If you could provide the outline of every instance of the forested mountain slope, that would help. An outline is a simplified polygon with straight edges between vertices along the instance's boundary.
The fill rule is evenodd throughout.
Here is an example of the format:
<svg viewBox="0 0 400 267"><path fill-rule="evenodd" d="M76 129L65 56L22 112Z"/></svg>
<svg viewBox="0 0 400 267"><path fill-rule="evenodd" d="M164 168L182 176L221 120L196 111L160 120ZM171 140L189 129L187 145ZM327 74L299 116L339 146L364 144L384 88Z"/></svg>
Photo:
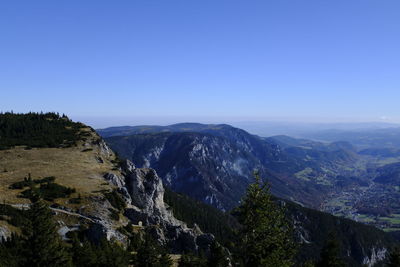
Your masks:
<svg viewBox="0 0 400 267"><path fill-rule="evenodd" d="M113 136L105 138L109 145L122 156L131 160L137 165L155 168L166 184L174 190L186 193L193 197L222 209L229 209L237 205L241 195L249 182L248 177L252 177L252 173L256 168L273 185L272 189L274 194L280 197L301 202L311 207L318 207L325 195L332 191L339 175L350 175L354 170L353 166L357 159L357 155L352 149L351 145L344 143L327 144L317 143L310 145L299 144L293 145L285 143L277 138L262 138L248 133L240 129L225 125L179 124L165 127L157 126L147 126L112 128L97 131L105 136ZM123 136L118 135L133 133L133 135Z"/></svg>
<svg viewBox="0 0 400 267"><path fill-rule="evenodd" d="M70 121L67 117L52 113L40 114L35 113L25 114L0 114L0 121L7 130L1 131L2 149L0 153L0 201L10 207L21 209L29 208L32 197L37 196L43 199L51 208L61 226L60 231L65 239L69 232L86 229L88 239L99 240L103 238L116 240L127 245L128 237L122 229L130 223L145 228L156 224L160 225L159 231L153 236L162 244L168 244L168 249L175 252L181 252L184 247L190 251L197 251L200 247L197 242L197 238L202 239L201 246L209 246L212 241L212 236L204 234L198 229L192 230L184 222L177 220L167 208L163 200L164 189L160 178L154 170L146 168L136 168L131 162L120 160L93 129L83 124ZM0 229L3 237L9 237L12 231L18 231L18 224L10 217L6 208L0 219ZM19 138L13 138L15 132Z"/></svg>
<svg viewBox="0 0 400 267"><path fill-rule="evenodd" d="M194 253L210 251L214 237L235 254L240 247L236 233L241 227L234 216L184 195L165 189L157 172L149 168L138 168L129 161L121 160L90 127L70 121L67 117L54 114L8 114L6 120L0 113L0 122L10 125L20 125L17 132L25 132L27 137L17 142L12 138L14 126L0 136L4 145L0 153L0 202L0 236L8 239L12 233L23 235L25 213L31 209L30 198L39 197L51 208L58 234L73 247L77 245L71 238L79 237L87 249L86 239L102 244L98 251L96 247L80 251L80 259L84 260L87 255L91 255L99 261L106 260L101 254L107 251L107 257L122 256L124 250L132 262L145 253L135 246L135 233L145 232L152 236L156 243L147 243L147 250L163 245L168 253ZM385 251L393 245L393 240L384 233L374 228L304 208L290 202L286 202L288 220L294 223L296 236L300 246L297 263L310 259L318 259L320 250L330 231L336 231L342 245L342 255L353 267L365 263L370 265L384 258ZM274 174L263 168L260 153L268 154L272 158L280 156L279 149L257 152L254 144L262 144L263 140L256 137L248 139L246 132L238 131L233 133L229 131L220 134L186 132L137 135L149 140L152 148L154 135L167 150L176 151L176 158L166 157L162 162L168 166L168 160L175 161L183 155L193 155L195 166L203 166L202 172L217 170L222 167L216 165L215 158L225 158L223 175L230 174L232 180L236 179L231 170L252 172L251 164L255 164L271 178ZM246 164L230 165L229 155L250 160ZM121 250L101 242L105 238L127 247ZM254 179L241 173L239 178L243 181L242 190ZM43 122L41 128L33 131L34 125L25 121L32 119ZM232 186L227 182L221 185L215 184L216 191ZM136 146L143 145L143 151L147 151L146 142L138 140ZM276 144L268 143L264 147L274 148ZM199 184L193 183L191 188L194 192ZM288 190L283 183L280 190ZM181 158L183 166L189 163ZM0 256L4 249L0 244ZM193 144L194 139L202 142ZM208 176L212 182L213 173ZM53 142L44 142L50 138Z"/></svg>

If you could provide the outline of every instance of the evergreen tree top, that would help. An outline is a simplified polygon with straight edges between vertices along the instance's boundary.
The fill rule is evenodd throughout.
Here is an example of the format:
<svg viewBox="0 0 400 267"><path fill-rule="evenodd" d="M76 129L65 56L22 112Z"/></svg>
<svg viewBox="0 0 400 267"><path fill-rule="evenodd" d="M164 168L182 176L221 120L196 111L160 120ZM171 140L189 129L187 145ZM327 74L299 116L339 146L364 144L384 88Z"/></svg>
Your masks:
<svg viewBox="0 0 400 267"><path fill-rule="evenodd" d="M0 113L0 149L7 149L15 146L42 147L61 147L70 146L76 143L76 141L80 139L79 131L84 125L80 123L73 122L65 115L61 116L57 113L34 113L18 114L11 112Z"/></svg>
<svg viewBox="0 0 400 267"><path fill-rule="evenodd" d="M239 221L242 226L240 232L240 250L242 261L245 266L283 266L292 266L292 260L296 250L296 246L293 239L293 231L291 225L285 215L284 209L273 201L270 192L270 186L259 177L258 173L255 173L255 182L249 185L245 195L242 200L241 204L236 211Z"/></svg>

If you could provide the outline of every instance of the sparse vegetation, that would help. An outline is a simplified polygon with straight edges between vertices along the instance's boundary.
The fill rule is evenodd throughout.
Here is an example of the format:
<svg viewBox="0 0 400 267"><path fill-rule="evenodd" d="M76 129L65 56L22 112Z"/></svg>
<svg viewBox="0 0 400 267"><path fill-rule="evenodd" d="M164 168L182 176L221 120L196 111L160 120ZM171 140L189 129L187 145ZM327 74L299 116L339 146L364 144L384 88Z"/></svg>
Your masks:
<svg viewBox="0 0 400 267"><path fill-rule="evenodd" d="M12 184L9 188L12 189L22 189L26 187L30 188L21 192L20 197L25 198L31 199L35 197L40 197L46 200L51 201L58 198L62 198L69 197L73 193L75 193L76 189L67 187L54 183L56 177L51 176L40 179L36 179L32 180L31 176L29 173L28 178L26 176L23 181L20 181Z"/></svg>
<svg viewBox="0 0 400 267"><path fill-rule="evenodd" d="M113 207L119 211L123 211L125 209L126 205L126 203L120 194L115 188L113 191L105 193L104 195L105 197L110 203Z"/></svg>
<svg viewBox="0 0 400 267"><path fill-rule="evenodd" d="M50 182L52 183L39 184L41 185L38 187L32 187L22 192L21 193L21 197L28 198L30 199L36 196L39 196L44 199L49 201L53 201L54 199L61 198L65 198L76 192L77 191L73 188L66 187L55 183Z"/></svg>
<svg viewBox="0 0 400 267"><path fill-rule="evenodd" d="M119 221L120 218L118 210L116 210L112 208L109 209L110 213L110 217L112 220Z"/></svg>
<svg viewBox="0 0 400 267"><path fill-rule="evenodd" d="M203 256L199 256L192 254L183 254L181 258L179 263L179 267L207 267L207 259Z"/></svg>
<svg viewBox="0 0 400 267"><path fill-rule="evenodd" d="M93 193L93 191L105 190L109 191L112 187L102 179L90 179L94 177L102 177L105 172L109 172L113 165L111 163L108 158L104 158L104 164L99 164L96 160L95 155L99 150L94 146L94 151L89 151L81 154L82 146L72 147L60 149L54 148L44 148L28 150L18 147L7 150L0 150L1 165L1 169L6 168L9 172L0 171L0 202L4 199L13 203L27 203L19 198L20 190L9 190L9 186L15 183L23 181L29 172L32 174L32 179L41 179L44 177L55 176L57 184L76 189L77 192L81 194L83 200L89 201L87 197L96 195L99 196L103 194L99 193Z"/></svg>
<svg viewBox="0 0 400 267"><path fill-rule="evenodd" d="M17 227L21 227L27 223L25 213L25 211L15 208L7 204L3 203L4 204L0 204L0 220L2 220L6 221L10 224Z"/></svg>
<svg viewBox="0 0 400 267"><path fill-rule="evenodd" d="M123 267L129 266L132 257L130 253L117 244L104 239L97 243L89 242L84 236L80 236L75 233L69 236L72 240L70 246L61 240L56 230L56 224L53 219L51 211L45 203L40 200L34 202L31 208L24 213L24 224L21 226L23 231L21 235L13 235L11 238L0 244L0 266L21 267L29 266L36 267L46 266L51 267L67 266L65 267L82 266L96 267L100 266Z"/></svg>
<svg viewBox="0 0 400 267"><path fill-rule="evenodd" d="M45 177L41 179L36 179L32 180L31 176L29 173L27 178L26 176L23 181L16 182L10 185L9 189L22 189L25 187L30 187L35 185L36 184L51 183L55 181L55 177L53 176Z"/></svg>
<svg viewBox="0 0 400 267"><path fill-rule="evenodd" d="M52 215L50 210L46 204L40 200L33 202L30 209L25 214L25 222L22 226L22 235L18 236L15 235L0 246L0 266L29 266L36 267L47 266L51 267L62 266L71 266L71 258L66 248L56 230L56 225L52 218Z"/></svg>
<svg viewBox="0 0 400 267"><path fill-rule="evenodd" d="M119 156L119 154L115 152L115 159L114 159L110 161L114 164L114 168L117 169L121 167L123 163L123 159Z"/></svg>
<svg viewBox="0 0 400 267"><path fill-rule="evenodd" d="M69 201L70 204L80 204L82 203L82 199L81 194L78 194L78 197L74 198L70 198Z"/></svg>

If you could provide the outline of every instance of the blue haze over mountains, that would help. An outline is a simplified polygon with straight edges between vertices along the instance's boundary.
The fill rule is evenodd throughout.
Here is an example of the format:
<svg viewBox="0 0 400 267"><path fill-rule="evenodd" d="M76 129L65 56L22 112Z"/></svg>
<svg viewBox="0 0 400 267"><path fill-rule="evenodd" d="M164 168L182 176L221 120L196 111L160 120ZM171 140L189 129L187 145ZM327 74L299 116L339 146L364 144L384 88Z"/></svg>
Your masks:
<svg viewBox="0 0 400 267"><path fill-rule="evenodd" d="M223 210L229 210L237 206L248 184L253 181L252 176L255 169L271 184L272 192L275 196L293 201L306 206L380 227L400 230L400 224L395 223L400 213L400 187L400 128L396 124L378 123L332 124L289 124L277 123L244 125L246 129L253 127L252 132L269 133L265 135L255 135L241 129L225 124L212 124L183 123L166 126L132 126L112 127L98 130L112 148L122 156L131 160L139 167L151 167L157 171L166 185L175 191L185 193L192 197ZM271 136L271 133L292 133L294 137L282 134Z"/></svg>
<svg viewBox="0 0 400 267"><path fill-rule="evenodd" d="M266 137L276 135L288 135L294 137L312 138L313 134L317 134L322 131L331 131L335 132L342 131L365 131L392 128L400 128L400 124L384 122L339 122L335 123L329 122L324 123L318 122L313 123L309 122L273 121L242 121L240 122L235 122L229 123L232 125L258 135Z"/></svg>

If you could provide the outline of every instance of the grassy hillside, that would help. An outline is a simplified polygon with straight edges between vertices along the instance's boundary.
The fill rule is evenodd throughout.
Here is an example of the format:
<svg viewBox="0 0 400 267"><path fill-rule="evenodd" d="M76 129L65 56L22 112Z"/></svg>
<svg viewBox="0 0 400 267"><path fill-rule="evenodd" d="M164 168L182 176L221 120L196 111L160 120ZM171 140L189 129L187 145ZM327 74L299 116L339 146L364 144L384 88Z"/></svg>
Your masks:
<svg viewBox="0 0 400 267"><path fill-rule="evenodd" d="M47 198L56 213L56 220L69 227L73 227L95 217L111 218L113 229L119 228L127 222L125 217L119 215L119 209L113 207L118 205L111 193L114 187L105 181L103 177L105 173L112 172L120 174L116 166L117 158L113 152L108 150L102 145L100 137L91 128L78 123L71 136L61 135L64 139L54 147L37 145L28 141L12 145L11 141L6 143L8 148L0 150L0 203L10 204L18 208L30 202L22 196L24 191L33 189L58 191L56 195L52 194ZM299 258L302 259L318 257L320 249L330 231L335 230L341 240L343 249L343 255L353 267L363 260L365 253L373 247L389 247L394 242L386 235L377 229L339 218L323 213L303 208L297 205L288 204L289 215L295 219L297 228L307 242L304 241ZM207 205L181 194L177 194L167 189L165 196L165 200L178 219L185 221L191 226L197 224L203 231L213 233L220 242L228 246L231 241L235 241L235 231L239 226L233 217ZM18 218L18 210L8 206L0 205L0 227L6 227L9 231L19 232L19 222L11 219ZM61 120L69 123L68 118L58 117L53 122L59 126L55 126L57 132L69 131L70 127L56 121ZM33 138L41 144L52 134L49 132ZM48 118L46 114L34 114L42 119ZM32 125L26 127L22 132L26 132ZM12 121L14 117L10 115ZM20 115L15 115L20 119Z"/></svg>
<svg viewBox="0 0 400 267"><path fill-rule="evenodd" d="M27 191L31 190L29 184L22 186L16 186L30 179L34 190L42 192L42 196L47 199L50 205L56 205L69 212L57 212L57 217L67 225L73 225L82 221L89 221L83 216L79 216L78 213L86 216L107 217L111 215L111 206L106 199L106 194L114 189L112 185L105 181L103 177L105 173L120 174L116 167L116 157L113 152L104 148L101 144L101 139L91 128L79 123L72 122L66 117L61 117L54 114L0 114L1 125L8 125L8 130L2 129L1 142L3 146L0 152L0 202L18 206L30 203L27 198ZM115 220L115 228L119 227L123 221ZM6 221L0 218L1 226L7 225ZM11 136L13 132L17 133L15 138ZM52 181L47 181L48 177L52 177ZM14 138L20 140L19 142L14 142ZM47 139L55 141L48 143ZM119 217L114 214L114 219ZM122 216L120 220L126 220ZM8 229L13 228L8 225Z"/></svg>
<svg viewBox="0 0 400 267"><path fill-rule="evenodd" d="M105 163L98 163L101 157L99 147L92 144L85 145L81 140L79 146L61 149L53 148L34 148L29 150L19 147L0 151L0 201L5 200L12 203L19 203L24 201L17 197L21 190L10 190L8 186L22 180L30 174L32 178L37 179L45 177L54 176L59 184L69 187L75 188L77 192L83 196L95 195L94 191L109 189L109 185L104 183L102 177L104 173L109 171L113 168L113 164L109 161L102 161Z"/></svg>

